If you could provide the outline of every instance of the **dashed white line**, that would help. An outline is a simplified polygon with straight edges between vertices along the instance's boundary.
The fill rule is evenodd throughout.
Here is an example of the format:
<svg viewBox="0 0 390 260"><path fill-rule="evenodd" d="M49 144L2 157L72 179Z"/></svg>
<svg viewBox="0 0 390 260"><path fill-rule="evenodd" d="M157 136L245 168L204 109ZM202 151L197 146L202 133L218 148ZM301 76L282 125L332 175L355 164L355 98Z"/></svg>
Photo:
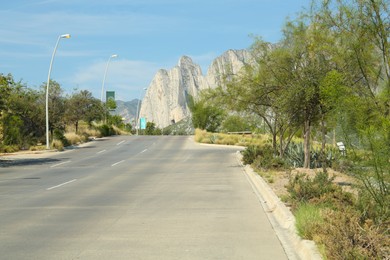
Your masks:
<svg viewBox="0 0 390 260"><path fill-rule="evenodd" d="M146 149L142 151L139 153L141 154L147 151L149 149Z"/></svg>
<svg viewBox="0 0 390 260"><path fill-rule="evenodd" d="M115 145L120 145L126 141L124 140L120 142Z"/></svg>
<svg viewBox="0 0 390 260"><path fill-rule="evenodd" d="M50 166L52 168L65 164L72 162L70 161L66 161L64 162L63 162Z"/></svg>
<svg viewBox="0 0 390 260"><path fill-rule="evenodd" d="M73 182L77 180L78 179L74 179L72 180L61 184L48 188L47 189L47 190L51 190L65 185Z"/></svg>
<svg viewBox="0 0 390 260"><path fill-rule="evenodd" d="M106 152L105 148L104 150L97 152L97 154L100 154Z"/></svg>
<svg viewBox="0 0 390 260"><path fill-rule="evenodd" d="M126 160L121 160L123 161L120 161L111 165L112 167L124 162Z"/></svg>

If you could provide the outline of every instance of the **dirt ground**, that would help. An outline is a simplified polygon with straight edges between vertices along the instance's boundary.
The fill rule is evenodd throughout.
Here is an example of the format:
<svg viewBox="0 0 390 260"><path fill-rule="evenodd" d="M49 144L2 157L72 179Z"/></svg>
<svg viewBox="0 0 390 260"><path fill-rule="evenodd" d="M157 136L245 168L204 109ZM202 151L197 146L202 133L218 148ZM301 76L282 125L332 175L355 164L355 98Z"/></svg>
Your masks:
<svg viewBox="0 0 390 260"><path fill-rule="evenodd" d="M315 169L297 168L290 171L283 171L263 172L259 173L268 184L273 190L278 197L282 198L288 195L286 187L289 181L290 177L303 173L313 178L317 172L322 171L322 169ZM345 174L335 171L331 169L328 169L329 177L335 176L334 183L340 185L344 191L350 192L354 193L353 184L355 183L354 178Z"/></svg>

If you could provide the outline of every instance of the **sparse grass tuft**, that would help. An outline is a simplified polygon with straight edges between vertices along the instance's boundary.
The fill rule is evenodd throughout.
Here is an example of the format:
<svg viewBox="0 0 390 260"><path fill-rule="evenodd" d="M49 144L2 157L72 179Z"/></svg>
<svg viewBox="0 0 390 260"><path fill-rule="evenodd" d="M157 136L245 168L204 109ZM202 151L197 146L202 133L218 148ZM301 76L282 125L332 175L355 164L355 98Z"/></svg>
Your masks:
<svg viewBox="0 0 390 260"><path fill-rule="evenodd" d="M78 144L82 142L82 138L80 136L73 132L68 132L70 133L65 133L64 135L65 137L71 145L73 145Z"/></svg>
<svg viewBox="0 0 390 260"><path fill-rule="evenodd" d="M302 203L296 210L295 214L296 222L296 226L298 233L302 238L312 240L317 233L318 235L318 229L320 228L324 221L321 215L321 211L320 206L306 203Z"/></svg>
<svg viewBox="0 0 390 260"><path fill-rule="evenodd" d="M54 139L52 143L52 147L53 149L57 149L58 151L62 151L64 150L64 146L61 140L55 139Z"/></svg>

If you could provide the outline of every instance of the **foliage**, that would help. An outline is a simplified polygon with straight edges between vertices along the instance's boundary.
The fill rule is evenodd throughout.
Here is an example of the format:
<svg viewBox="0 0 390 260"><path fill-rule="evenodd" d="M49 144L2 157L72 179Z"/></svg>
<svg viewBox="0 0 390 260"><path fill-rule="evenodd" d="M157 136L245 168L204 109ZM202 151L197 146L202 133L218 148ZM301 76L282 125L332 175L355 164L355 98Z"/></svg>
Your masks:
<svg viewBox="0 0 390 260"><path fill-rule="evenodd" d="M286 168L286 163L284 159L277 155L275 155L273 150L271 146L269 145L264 145L262 146L261 146L259 150L260 150L257 156L253 162L253 167L256 169L275 169Z"/></svg>
<svg viewBox="0 0 390 260"><path fill-rule="evenodd" d="M286 187L292 201L300 203L306 202L310 202L310 200L320 197L327 193L333 193L339 188L332 183L334 177L329 177L328 173L318 172L313 179L303 174L297 174L290 179L288 184Z"/></svg>
<svg viewBox="0 0 390 260"><path fill-rule="evenodd" d="M194 128L204 129L210 132L216 132L220 126L224 117L224 111L216 106L211 105L206 102L206 99L202 99L196 102L191 96L189 99L189 107L191 111L192 115L192 120Z"/></svg>
<svg viewBox="0 0 390 260"><path fill-rule="evenodd" d="M97 129L100 133L102 137L106 136L110 136L115 134L116 133L113 128L113 127L106 124L102 124L102 125L96 127Z"/></svg>
<svg viewBox="0 0 390 260"><path fill-rule="evenodd" d="M252 127L251 126L248 122L248 119L239 115L231 115L227 117L226 117L224 121L221 124L221 132L235 132L250 131Z"/></svg>
<svg viewBox="0 0 390 260"><path fill-rule="evenodd" d="M10 144L21 149L28 149L44 142L46 135L45 127L46 83L43 83L40 89L36 90L29 88L21 82L15 82L11 74L6 75L0 74L0 145L8 148ZM62 136L59 137L58 133L64 133L67 126L74 125L76 133L79 131L78 127L79 121L84 121L91 127L93 122L102 120L106 113L100 101L92 97L92 94L86 90L73 93L70 97L64 96L63 90L58 82L50 80L48 97L49 113L49 121L50 137L61 141L64 146L68 145L67 139Z"/></svg>
<svg viewBox="0 0 390 260"><path fill-rule="evenodd" d="M145 131L145 135L154 135L155 133L156 128L155 123L151 122L147 122Z"/></svg>
<svg viewBox="0 0 390 260"><path fill-rule="evenodd" d="M241 152L243 156L243 163L246 164L252 164L256 159L258 157L262 155L264 155L264 151L260 146L256 145L248 145L245 150L241 151Z"/></svg>
<svg viewBox="0 0 390 260"><path fill-rule="evenodd" d="M285 157L288 164L292 167L300 168L298 167L304 167L304 156L305 158L304 148L302 143L298 143L292 142L287 148L285 152ZM335 149L327 149L322 152L325 156L321 158L321 151L317 149L311 149L310 156L310 168L312 169L324 167L331 167L334 160L334 154L336 153Z"/></svg>
<svg viewBox="0 0 390 260"><path fill-rule="evenodd" d="M100 101L94 98L93 97L91 92L85 90L79 92L73 93L66 101L65 119L69 124L74 124L75 128L75 132L78 133L78 125L80 120L87 122L90 126L92 121L97 120L101 120L103 115L103 108Z"/></svg>

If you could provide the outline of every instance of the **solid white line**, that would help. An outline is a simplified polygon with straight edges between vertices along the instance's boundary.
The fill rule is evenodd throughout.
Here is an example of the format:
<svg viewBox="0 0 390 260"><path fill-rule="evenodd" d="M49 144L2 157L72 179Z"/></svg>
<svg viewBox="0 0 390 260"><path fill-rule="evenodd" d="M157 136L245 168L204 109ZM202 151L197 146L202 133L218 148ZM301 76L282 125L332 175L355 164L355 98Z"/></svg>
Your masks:
<svg viewBox="0 0 390 260"><path fill-rule="evenodd" d="M50 166L52 168L62 165L68 163L72 162L70 161L67 161L63 162Z"/></svg>
<svg viewBox="0 0 390 260"><path fill-rule="evenodd" d="M121 160L123 161L120 161L111 165L111 166L115 166L119 164L124 162L126 160Z"/></svg>
<svg viewBox="0 0 390 260"><path fill-rule="evenodd" d="M51 190L65 185L73 182L77 180L78 179L74 179L72 180L61 184L48 188L47 189L47 190Z"/></svg>
<svg viewBox="0 0 390 260"><path fill-rule="evenodd" d="M106 150L103 150L98 152L96 153L98 154L106 152Z"/></svg>
<svg viewBox="0 0 390 260"><path fill-rule="evenodd" d="M146 149L141 152L139 153L141 154L147 151L149 149Z"/></svg>
<svg viewBox="0 0 390 260"><path fill-rule="evenodd" d="M122 141L116 144L117 145L119 145L125 142L125 140Z"/></svg>

